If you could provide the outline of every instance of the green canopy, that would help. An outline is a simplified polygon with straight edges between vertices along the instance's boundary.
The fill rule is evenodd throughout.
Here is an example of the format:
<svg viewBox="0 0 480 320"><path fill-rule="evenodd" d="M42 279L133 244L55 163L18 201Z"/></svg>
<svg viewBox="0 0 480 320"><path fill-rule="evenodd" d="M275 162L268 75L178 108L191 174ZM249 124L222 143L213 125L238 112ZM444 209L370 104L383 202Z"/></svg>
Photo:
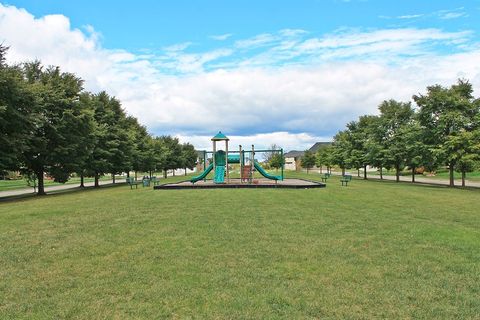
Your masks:
<svg viewBox="0 0 480 320"><path fill-rule="evenodd" d="M228 141L229 139L228 137L224 135L220 130L211 140L214 141Z"/></svg>

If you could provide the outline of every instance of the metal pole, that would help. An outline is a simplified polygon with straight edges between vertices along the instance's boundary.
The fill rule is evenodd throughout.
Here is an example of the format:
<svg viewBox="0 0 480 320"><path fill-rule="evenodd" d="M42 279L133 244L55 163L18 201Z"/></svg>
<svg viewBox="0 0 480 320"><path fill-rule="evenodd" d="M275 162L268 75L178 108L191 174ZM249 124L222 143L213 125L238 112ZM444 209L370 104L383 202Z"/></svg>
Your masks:
<svg viewBox="0 0 480 320"><path fill-rule="evenodd" d="M283 147L281 150L281 172L282 182L284 179L284 165L285 159L284 161Z"/></svg>
<svg viewBox="0 0 480 320"><path fill-rule="evenodd" d="M205 149L203 152L203 166L205 172L206 168L207 154L207 153ZM204 182L206 182L206 176L204 179Z"/></svg>
<svg viewBox="0 0 480 320"><path fill-rule="evenodd" d="M216 149L216 141L213 141L213 157L212 155L213 163L213 168L215 171L216 163L215 159Z"/></svg>
<svg viewBox="0 0 480 320"><path fill-rule="evenodd" d="M254 146L252 143L252 165L251 163L252 167L252 181L253 183L254 175L254 169L255 161L254 154L255 154L254 150Z"/></svg>
<svg viewBox="0 0 480 320"><path fill-rule="evenodd" d="M240 180L242 184L243 182L243 166L242 151L242 147L243 146L239 145L239 154L240 170Z"/></svg>
<svg viewBox="0 0 480 320"><path fill-rule="evenodd" d="M229 176L228 159L228 140L225 141L226 147L226 169L227 183L229 183Z"/></svg>

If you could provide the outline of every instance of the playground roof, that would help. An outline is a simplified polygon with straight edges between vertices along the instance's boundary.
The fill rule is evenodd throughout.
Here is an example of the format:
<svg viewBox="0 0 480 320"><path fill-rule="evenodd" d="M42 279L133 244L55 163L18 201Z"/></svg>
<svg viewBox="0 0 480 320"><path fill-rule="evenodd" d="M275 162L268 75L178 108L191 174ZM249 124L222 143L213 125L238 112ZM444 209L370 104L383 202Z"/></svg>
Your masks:
<svg viewBox="0 0 480 320"><path fill-rule="evenodd" d="M221 141L223 140L228 141L229 139L228 137L224 135L220 130L211 140L214 141Z"/></svg>

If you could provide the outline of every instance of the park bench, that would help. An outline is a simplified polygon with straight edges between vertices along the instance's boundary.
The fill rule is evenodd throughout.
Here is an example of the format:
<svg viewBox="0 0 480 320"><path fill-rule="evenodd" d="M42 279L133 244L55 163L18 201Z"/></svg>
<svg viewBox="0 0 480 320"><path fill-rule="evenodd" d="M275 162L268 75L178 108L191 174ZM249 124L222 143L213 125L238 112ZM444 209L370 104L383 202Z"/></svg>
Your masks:
<svg viewBox="0 0 480 320"><path fill-rule="evenodd" d="M350 181L352 180L352 176L350 175L343 175L341 179L340 179L342 186L347 186Z"/></svg>
<svg viewBox="0 0 480 320"><path fill-rule="evenodd" d="M329 177L330 179L331 174L329 173L325 173L321 178L322 182L326 182Z"/></svg>
<svg viewBox="0 0 480 320"><path fill-rule="evenodd" d="M129 186L130 184L130 186L132 190L134 185L135 186L137 190L138 186L139 183L132 177L128 177L126 178L126 182Z"/></svg>
<svg viewBox="0 0 480 320"><path fill-rule="evenodd" d="M159 178L158 180L156 176L152 176L151 179L151 183L155 186L160 184Z"/></svg>
<svg viewBox="0 0 480 320"><path fill-rule="evenodd" d="M142 182L143 187L149 187L150 185L151 180L148 178L144 178L143 177Z"/></svg>

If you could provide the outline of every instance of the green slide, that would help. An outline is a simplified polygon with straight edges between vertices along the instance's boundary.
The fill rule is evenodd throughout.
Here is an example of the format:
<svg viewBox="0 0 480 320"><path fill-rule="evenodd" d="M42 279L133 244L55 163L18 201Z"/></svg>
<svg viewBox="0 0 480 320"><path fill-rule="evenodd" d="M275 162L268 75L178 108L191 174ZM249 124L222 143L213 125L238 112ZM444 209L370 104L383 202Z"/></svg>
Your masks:
<svg viewBox="0 0 480 320"><path fill-rule="evenodd" d="M283 177L279 176L272 175L265 171L256 160L254 163L254 165L255 169L263 176L266 178L274 180L282 180L282 178Z"/></svg>
<svg viewBox="0 0 480 320"><path fill-rule="evenodd" d="M210 172L213 168L213 163L212 163L205 169L206 170L199 175L194 177L190 180L193 184L194 183L205 178Z"/></svg>
<svg viewBox="0 0 480 320"><path fill-rule="evenodd" d="M224 183L225 169L225 167L223 166L217 166L215 169L214 182L217 183Z"/></svg>

